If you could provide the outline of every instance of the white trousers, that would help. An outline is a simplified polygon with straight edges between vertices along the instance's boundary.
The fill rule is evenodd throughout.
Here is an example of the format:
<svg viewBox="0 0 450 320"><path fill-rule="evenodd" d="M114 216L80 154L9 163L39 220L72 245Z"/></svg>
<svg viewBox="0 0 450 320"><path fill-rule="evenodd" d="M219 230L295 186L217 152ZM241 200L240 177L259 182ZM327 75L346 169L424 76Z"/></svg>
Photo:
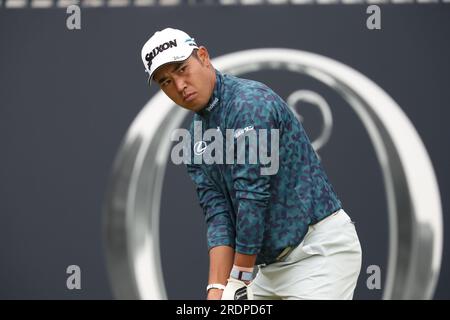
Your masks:
<svg viewBox="0 0 450 320"><path fill-rule="evenodd" d="M361 267L361 248L354 224L344 210L341 209L318 223L310 227L304 239L288 256L277 262L267 265L260 265L257 275L249 286L253 291L255 300L276 299L320 299L351 300L356 286Z"/></svg>

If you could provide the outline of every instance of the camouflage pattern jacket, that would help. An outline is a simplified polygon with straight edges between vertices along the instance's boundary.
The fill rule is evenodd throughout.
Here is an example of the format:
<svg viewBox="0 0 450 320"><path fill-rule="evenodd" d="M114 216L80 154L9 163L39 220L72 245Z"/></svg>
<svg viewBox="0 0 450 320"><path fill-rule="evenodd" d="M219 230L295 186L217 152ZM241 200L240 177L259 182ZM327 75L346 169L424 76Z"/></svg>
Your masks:
<svg viewBox="0 0 450 320"><path fill-rule="evenodd" d="M257 264L272 264L285 247L298 245L303 239L308 230L308 226L321 220L341 208L341 203L331 185L303 127L283 99L262 83L223 74L216 70L216 84L209 102L201 111L195 113L190 130L192 139L191 146L191 162L187 165L188 173L195 184L200 205L203 210L207 227L207 239L208 249L221 245L232 246L236 252L246 254L257 254ZM261 168L269 168L269 164L253 163L246 159L245 164L237 163L237 140L252 132L258 133L262 129L267 129L267 150L271 150L273 142L270 138L270 129L278 129L278 171L274 174L262 174ZM227 162L210 164L194 162L194 155L199 156L205 149L208 141L202 142L205 147L201 147L194 138L194 123L201 124L201 133L212 128L221 133L225 142L227 129L234 129L234 163ZM251 145L249 138L244 138L247 154L256 147ZM231 146L224 143L224 153L230 150ZM258 144L262 141L258 137Z"/></svg>

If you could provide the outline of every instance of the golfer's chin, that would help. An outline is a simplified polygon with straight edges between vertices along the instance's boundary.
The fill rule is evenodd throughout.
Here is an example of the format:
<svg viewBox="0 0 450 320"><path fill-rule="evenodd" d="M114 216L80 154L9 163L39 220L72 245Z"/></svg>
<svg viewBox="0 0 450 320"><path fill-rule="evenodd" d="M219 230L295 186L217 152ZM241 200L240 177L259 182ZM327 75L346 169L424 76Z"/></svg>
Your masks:
<svg viewBox="0 0 450 320"><path fill-rule="evenodd" d="M194 112L197 112L201 110L206 107L207 102L203 103L195 100L188 102L187 103L183 101L183 103L179 105L186 109L190 110Z"/></svg>

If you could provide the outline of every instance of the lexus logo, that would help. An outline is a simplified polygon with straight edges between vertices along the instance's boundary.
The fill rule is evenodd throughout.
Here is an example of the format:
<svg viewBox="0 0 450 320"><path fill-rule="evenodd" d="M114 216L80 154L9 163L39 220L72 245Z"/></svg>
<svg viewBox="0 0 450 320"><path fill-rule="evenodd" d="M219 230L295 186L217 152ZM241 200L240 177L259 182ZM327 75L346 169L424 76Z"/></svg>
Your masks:
<svg viewBox="0 0 450 320"><path fill-rule="evenodd" d="M205 141L199 141L194 144L194 151L195 155L202 155L205 151L207 149L207 145Z"/></svg>

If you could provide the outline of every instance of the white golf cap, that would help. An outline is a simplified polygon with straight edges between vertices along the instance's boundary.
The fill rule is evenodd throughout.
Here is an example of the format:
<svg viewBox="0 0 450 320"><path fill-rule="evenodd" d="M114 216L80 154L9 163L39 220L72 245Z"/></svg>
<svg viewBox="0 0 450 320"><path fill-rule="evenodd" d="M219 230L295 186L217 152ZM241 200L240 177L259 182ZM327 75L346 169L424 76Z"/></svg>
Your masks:
<svg viewBox="0 0 450 320"><path fill-rule="evenodd" d="M145 69L148 74L148 83L150 84L152 76L156 69L165 64L174 62L178 62L188 59L194 49L199 49L193 38L181 30L170 28L163 29L165 30L155 32L154 34L144 45L141 52L141 57L145 67Z"/></svg>

